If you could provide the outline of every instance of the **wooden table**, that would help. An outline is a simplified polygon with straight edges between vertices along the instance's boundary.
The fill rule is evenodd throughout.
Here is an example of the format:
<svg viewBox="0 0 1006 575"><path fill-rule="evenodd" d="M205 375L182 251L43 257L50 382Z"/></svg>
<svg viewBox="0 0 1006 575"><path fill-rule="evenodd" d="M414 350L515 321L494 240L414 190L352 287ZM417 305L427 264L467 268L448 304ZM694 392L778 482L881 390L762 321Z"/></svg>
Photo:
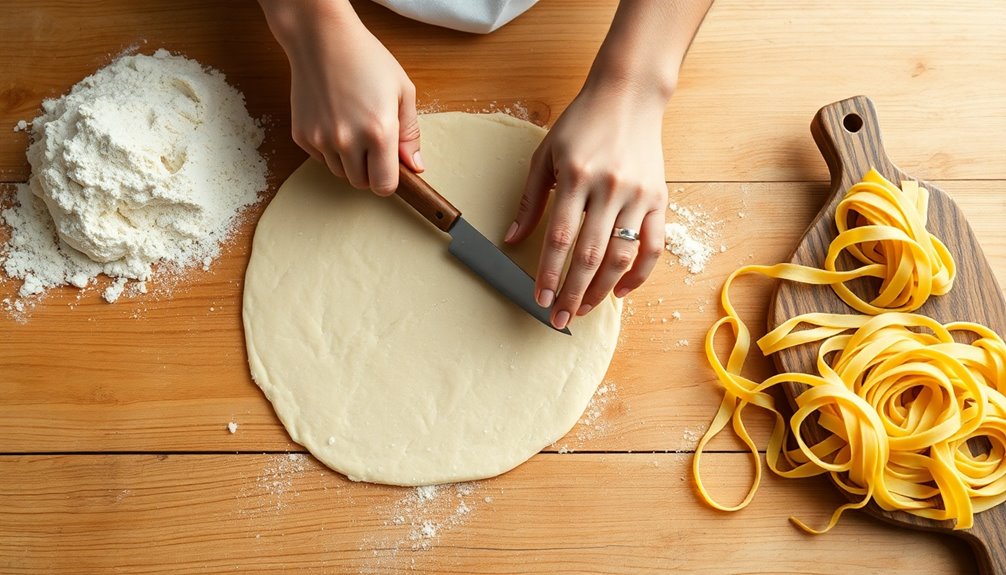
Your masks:
<svg viewBox="0 0 1006 575"><path fill-rule="evenodd" d="M56 290L38 304L25 324L0 317L0 572L5 573L607 573L970 573L976 570L967 546L955 538L896 530L852 513L828 536L806 537L786 522L790 514L820 524L841 500L825 480L768 480L749 509L731 516L707 509L695 496L689 473L691 453L720 396L700 349L704 331L717 315L716 293L727 272L744 262L776 262L785 257L824 198L827 173L806 127L819 106L857 93L869 94L878 105L889 153L907 171L938 182L959 201L1006 285L1006 154L1006 3L987 0L822 3L812 0L718 0L694 45L665 122L666 162L672 201L702 210L720 222L722 253L692 282L666 261L628 304L621 344L593 414L563 440L509 474L468 486L443 488L433 501L419 506L412 490L353 483L319 465L288 437L248 375L240 322L241 282L259 205L212 269L188 274L171 291L104 304L96 291ZM305 158L289 138L287 65L253 2L142 1L48 2L6 1L0 23L0 182L26 181L25 134L11 131L17 120L33 118L42 99L58 95L127 48L175 50L223 71L245 94L252 115L269 117L267 143L273 188ZM424 109L487 110L522 102L539 122L553 121L574 96L609 23L614 1L547 0L494 35L472 36L413 23L364 1L357 4L363 18L412 74ZM738 497L750 480L750 461L725 437L708 457L710 482L724 499ZM739 308L760 326L770 283L745 282ZM426 521L439 528L435 538L409 538ZM766 362L755 362L753 373L767 373ZM18 287L9 281L0 288L6 296Z"/></svg>

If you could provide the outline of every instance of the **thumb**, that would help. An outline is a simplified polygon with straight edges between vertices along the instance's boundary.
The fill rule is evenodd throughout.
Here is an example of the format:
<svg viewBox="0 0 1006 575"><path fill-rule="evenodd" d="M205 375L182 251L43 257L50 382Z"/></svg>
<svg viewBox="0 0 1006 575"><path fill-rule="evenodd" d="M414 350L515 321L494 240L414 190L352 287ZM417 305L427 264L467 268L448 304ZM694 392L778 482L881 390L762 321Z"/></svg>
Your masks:
<svg viewBox="0 0 1006 575"><path fill-rule="evenodd" d="M402 162L415 172L419 173L425 170L420 151L420 130L417 117L415 94L415 89L410 83L402 95L399 110L399 156Z"/></svg>

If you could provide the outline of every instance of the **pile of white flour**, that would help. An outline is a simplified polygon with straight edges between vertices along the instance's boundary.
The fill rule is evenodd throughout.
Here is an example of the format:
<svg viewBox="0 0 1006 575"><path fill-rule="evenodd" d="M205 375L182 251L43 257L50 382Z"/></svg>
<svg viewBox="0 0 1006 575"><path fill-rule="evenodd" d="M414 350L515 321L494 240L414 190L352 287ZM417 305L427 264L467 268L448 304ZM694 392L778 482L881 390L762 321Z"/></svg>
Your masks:
<svg viewBox="0 0 1006 575"><path fill-rule="evenodd" d="M43 102L43 113L30 123L32 142L27 153L33 171L28 186L18 186L16 205L0 212L0 217L11 229L12 236L0 254L6 275L23 281L18 295L24 299L65 283L84 289L101 273L117 280L104 292L105 300L115 301L129 280L144 282L151 278L154 264L175 270L193 265L208 266L228 236L241 209L255 202L266 187L266 163L257 150L265 135L261 126L248 115L241 93L227 84L222 73L159 49L155 54L123 56L74 86L68 95Z"/></svg>
<svg viewBox="0 0 1006 575"><path fill-rule="evenodd" d="M688 273L693 275L702 273L716 251L712 244L713 240L718 237L718 229L721 224L697 206L689 207L672 201L667 207L679 221L665 224L665 248L677 257L678 263L685 268ZM684 188L675 189L675 193L685 192ZM719 251L725 251L726 247L721 245Z"/></svg>

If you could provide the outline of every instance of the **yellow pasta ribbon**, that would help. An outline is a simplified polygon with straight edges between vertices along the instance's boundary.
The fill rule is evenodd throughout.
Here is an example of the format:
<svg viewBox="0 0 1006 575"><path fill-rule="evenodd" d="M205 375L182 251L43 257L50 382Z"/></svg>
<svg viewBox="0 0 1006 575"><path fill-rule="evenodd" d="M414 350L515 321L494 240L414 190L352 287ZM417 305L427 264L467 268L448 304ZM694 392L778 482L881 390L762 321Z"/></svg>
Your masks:
<svg viewBox="0 0 1006 575"><path fill-rule="evenodd" d="M728 276L720 295L725 314L706 332L705 355L724 389L723 401L696 449L692 469L700 496L714 508L727 511L741 510L751 502L761 481L762 468L758 450L743 421L744 410L750 405L772 413L775 421L766 450L766 466L780 477L795 478L829 474L838 486L859 500L838 507L824 529L816 530L791 517L796 526L814 535L832 529L845 510L859 508L874 500L884 510L898 510L934 520L953 520L956 530L972 527L974 514L1006 500L1006 399L1000 386L1006 385L1006 345L1001 337L984 326L967 322L942 324L926 316L910 313L922 306L931 295L944 295L951 289L957 269L944 243L927 231L928 192L916 182L903 182L900 189L872 170L847 192L836 211L838 234L829 247L822 269L790 264L744 266ZM737 278L750 274L831 287L842 300L863 315L811 313L791 318L756 342L765 356L791 347L820 342L815 374L781 373L758 383L741 374L752 343L750 333L729 300L730 287ZM751 453L756 476L746 496L736 505L719 504L708 492L700 474L701 455L708 442L729 424ZM796 409L787 423L768 390L787 381L808 387L795 399ZM877 297L867 302L844 285L862 276L882 279ZM714 340L724 326L733 330L733 346L724 364L714 350ZM805 421L816 416L827 436L816 444L808 444L802 432ZM844 250L863 265L853 270L838 270L835 264ZM974 454L967 441L981 439L989 450ZM791 438L797 447L787 450Z"/></svg>

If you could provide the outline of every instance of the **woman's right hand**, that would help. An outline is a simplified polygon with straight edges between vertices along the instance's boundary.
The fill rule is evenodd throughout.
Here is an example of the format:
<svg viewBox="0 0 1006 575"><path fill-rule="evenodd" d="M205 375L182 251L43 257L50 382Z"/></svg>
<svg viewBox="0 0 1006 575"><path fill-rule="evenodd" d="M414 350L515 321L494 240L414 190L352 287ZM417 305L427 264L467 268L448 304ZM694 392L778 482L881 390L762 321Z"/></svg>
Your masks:
<svg viewBox="0 0 1006 575"><path fill-rule="evenodd" d="M347 0L260 0L271 30L286 53L291 67L292 136L295 142L315 159L326 164L334 174L347 178L355 188L371 190L381 196L391 195L397 190L399 160L416 172L423 172L414 85L392 54L361 23Z"/></svg>

